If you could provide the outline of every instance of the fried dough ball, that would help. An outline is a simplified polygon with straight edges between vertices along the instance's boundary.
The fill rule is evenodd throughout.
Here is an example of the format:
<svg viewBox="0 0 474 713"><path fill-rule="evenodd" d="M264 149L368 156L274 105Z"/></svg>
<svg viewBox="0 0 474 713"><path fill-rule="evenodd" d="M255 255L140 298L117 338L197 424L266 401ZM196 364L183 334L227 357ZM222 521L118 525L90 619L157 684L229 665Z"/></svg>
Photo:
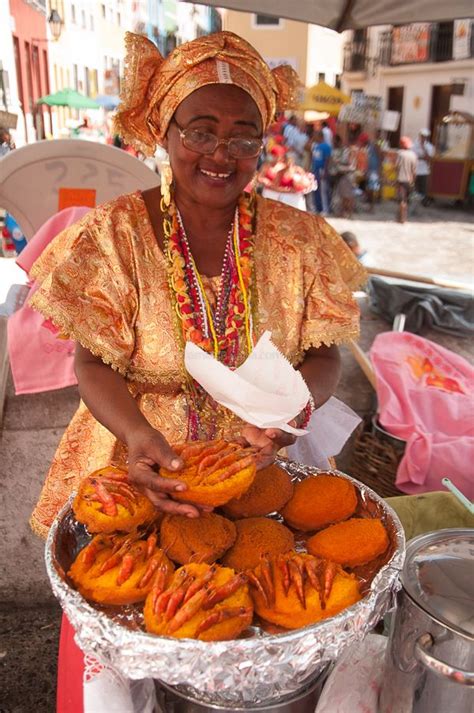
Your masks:
<svg viewBox="0 0 474 713"><path fill-rule="evenodd" d="M235 518L243 518L259 516L263 516L279 510L285 505L292 496L293 488L289 474L277 465L273 464L256 473L255 479L250 487L240 498L232 500L225 505L224 510L225 514Z"/></svg>
<svg viewBox="0 0 474 713"><path fill-rule="evenodd" d="M160 473L162 477L182 480L188 487L187 491L173 493L173 498L179 500L195 504L216 507L223 505L232 499L240 497L251 485L255 477L256 471L255 459L253 454L239 444L222 440L204 442L193 442L174 445L173 449L179 454L184 462L184 468L177 472L160 469Z"/></svg>
<svg viewBox="0 0 474 713"><path fill-rule="evenodd" d="M152 534L146 541L139 539L138 533L130 535L97 535L77 556L68 573L84 598L103 604L122 605L143 601L156 583L166 586L175 568L162 550L156 547L156 535Z"/></svg>
<svg viewBox="0 0 474 713"><path fill-rule="evenodd" d="M251 573L247 573L251 587L250 591L254 602L255 612L264 620L288 629L297 629L335 615L361 598L358 582L354 576L347 573L338 565L332 562L317 559L309 555L292 552L270 558L262 558L260 565Z"/></svg>
<svg viewBox="0 0 474 713"><path fill-rule="evenodd" d="M208 641L230 640L235 638L250 625L253 615L253 607L245 575L236 573L231 569L216 565L198 564L193 563L184 566L176 571L168 587L162 588L157 587L151 591L146 600L144 610L145 625L148 632L180 638L190 638Z"/></svg>
<svg viewBox="0 0 474 713"><path fill-rule="evenodd" d="M317 533L307 540L307 548L313 555L330 559L344 566L351 567L368 563L384 552L389 544L388 534L380 519L352 518L346 521L331 526Z"/></svg>
<svg viewBox="0 0 474 713"><path fill-rule="evenodd" d="M191 519L185 516L177 515L166 515L162 521L160 533L160 542L162 547L171 559L181 564L186 564L190 562L202 562L211 564L221 557L234 543L236 538L236 528L233 522L219 515L212 513L205 513L196 519Z"/></svg>
<svg viewBox="0 0 474 713"><path fill-rule="evenodd" d="M295 484L293 495L284 508L280 511L286 522L292 527L299 530L308 531L316 530L349 517L353 514L357 506L357 498L355 486L347 479L327 474L320 474L311 476Z"/></svg>
<svg viewBox="0 0 474 713"><path fill-rule="evenodd" d="M77 521L85 525L91 533L110 533L118 531L131 532L141 525L151 522L156 516L157 512L152 502L133 485L128 480L126 471L113 466L108 466L93 472L82 481L72 506Z"/></svg>
<svg viewBox="0 0 474 713"><path fill-rule="evenodd" d="M235 543L227 552L222 559L222 564L237 570L243 570L252 569L259 564L260 556L266 553L271 555L285 552L294 548L294 539L292 534L285 526L274 520L261 517L243 519L235 522L237 530L237 537Z"/></svg>

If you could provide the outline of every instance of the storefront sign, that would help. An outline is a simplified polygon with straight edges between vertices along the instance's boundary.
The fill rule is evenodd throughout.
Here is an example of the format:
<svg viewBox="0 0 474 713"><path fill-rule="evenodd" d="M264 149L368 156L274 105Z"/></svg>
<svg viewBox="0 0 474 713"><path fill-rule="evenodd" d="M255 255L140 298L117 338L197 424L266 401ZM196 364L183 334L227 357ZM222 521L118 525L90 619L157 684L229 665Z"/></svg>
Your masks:
<svg viewBox="0 0 474 713"><path fill-rule="evenodd" d="M391 60L392 64L400 64L425 62L429 60L430 52L430 23L414 23L412 24L393 28L392 33L392 41Z"/></svg>
<svg viewBox="0 0 474 713"><path fill-rule="evenodd" d="M470 58L471 27L471 20L469 19L454 20L453 49L453 59L457 60L461 59Z"/></svg>

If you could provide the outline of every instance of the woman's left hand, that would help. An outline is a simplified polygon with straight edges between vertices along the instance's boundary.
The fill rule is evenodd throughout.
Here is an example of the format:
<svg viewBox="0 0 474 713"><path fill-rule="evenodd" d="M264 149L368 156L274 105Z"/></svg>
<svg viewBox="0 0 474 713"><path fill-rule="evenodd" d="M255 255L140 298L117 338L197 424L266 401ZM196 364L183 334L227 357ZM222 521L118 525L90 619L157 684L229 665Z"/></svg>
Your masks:
<svg viewBox="0 0 474 713"><path fill-rule="evenodd" d="M257 450L256 456L257 464L257 469L259 470L273 463L278 452L282 448L291 445L295 442L297 437L293 435L276 428L264 429L248 424L244 428L241 435L246 442ZM294 426L296 422L292 421L290 425Z"/></svg>

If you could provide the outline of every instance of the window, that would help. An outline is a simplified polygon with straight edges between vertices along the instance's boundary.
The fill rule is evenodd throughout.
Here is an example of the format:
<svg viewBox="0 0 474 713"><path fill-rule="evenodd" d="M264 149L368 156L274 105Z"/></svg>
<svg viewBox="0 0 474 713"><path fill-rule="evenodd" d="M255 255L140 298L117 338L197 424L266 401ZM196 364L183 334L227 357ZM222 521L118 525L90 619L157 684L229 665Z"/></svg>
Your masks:
<svg viewBox="0 0 474 713"><path fill-rule="evenodd" d="M280 18L272 16L261 14L254 14L254 22L256 26L261 26L265 27L272 26L279 26L281 21Z"/></svg>
<svg viewBox="0 0 474 713"><path fill-rule="evenodd" d="M76 9L74 4L71 4L71 19L72 23L76 23Z"/></svg>
<svg viewBox="0 0 474 713"><path fill-rule="evenodd" d="M75 63L73 66L74 90L78 90L79 81L78 76L78 67Z"/></svg>
<svg viewBox="0 0 474 713"><path fill-rule="evenodd" d="M340 74L336 74L335 77L335 86L337 89L341 89L341 76Z"/></svg>
<svg viewBox="0 0 474 713"><path fill-rule="evenodd" d="M121 26L121 15L118 11L117 13L117 22L118 26Z"/></svg>
<svg viewBox="0 0 474 713"><path fill-rule="evenodd" d="M105 19L106 17L106 8L105 4L102 4L101 7L102 18Z"/></svg>
<svg viewBox="0 0 474 713"><path fill-rule="evenodd" d="M318 77L318 82L325 82L325 72L319 72Z"/></svg>
<svg viewBox="0 0 474 713"><path fill-rule="evenodd" d="M86 28L86 14L84 10L82 10L81 13L81 24L82 28Z"/></svg>
<svg viewBox="0 0 474 713"><path fill-rule="evenodd" d="M90 30L93 31L94 31L94 19L93 15L90 15Z"/></svg>

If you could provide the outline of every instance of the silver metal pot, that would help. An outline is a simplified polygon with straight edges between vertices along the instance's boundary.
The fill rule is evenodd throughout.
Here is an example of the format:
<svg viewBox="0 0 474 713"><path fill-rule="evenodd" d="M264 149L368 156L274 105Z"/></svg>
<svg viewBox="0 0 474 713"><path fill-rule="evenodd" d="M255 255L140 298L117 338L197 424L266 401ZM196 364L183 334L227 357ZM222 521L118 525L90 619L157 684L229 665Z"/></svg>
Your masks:
<svg viewBox="0 0 474 713"><path fill-rule="evenodd" d="M393 619L379 704L379 713L472 713L474 709L474 529L447 529L414 538L408 545L401 579L403 587L398 596L398 605Z"/></svg>
<svg viewBox="0 0 474 713"><path fill-rule="evenodd" d="M202 703L177 689L160 682L157 691L157 697L162 709L170 713L292 713L313 713L332 665L328 665L325 670L293 694L275 699L264 704L256 705L249 703L244 706L221 707L216 705Z"/></svg>

